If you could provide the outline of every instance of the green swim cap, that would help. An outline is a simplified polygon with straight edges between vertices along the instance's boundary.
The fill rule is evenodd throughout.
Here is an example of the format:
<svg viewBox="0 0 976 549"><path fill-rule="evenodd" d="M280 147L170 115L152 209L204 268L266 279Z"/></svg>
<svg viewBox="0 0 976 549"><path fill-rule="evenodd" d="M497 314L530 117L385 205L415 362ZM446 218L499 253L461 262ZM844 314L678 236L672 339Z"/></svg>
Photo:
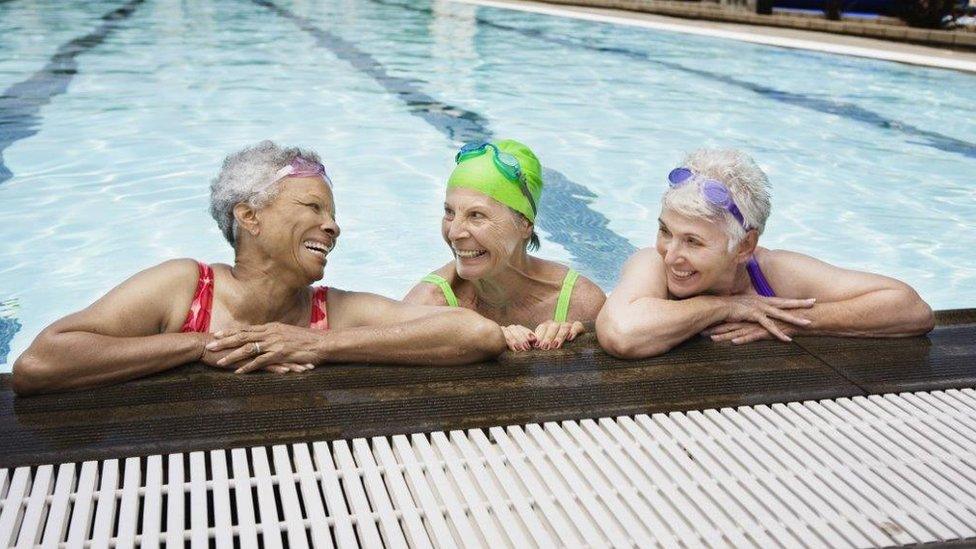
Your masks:
<svg viewBox="0 0 976 549"><path fill-rule="evenodd" d="M531 222L535 222L535 214L529 201L522 192L518 183L507 179L494 162L494 151L488 148L484 154L463 160L454 169L448 180L448 188L458 187L476 190L521 213ZM538 208L543 187L541 164L535 154L526 145L514 140L501 140L492 142L501 152L511 154L518 160L522 173L522 178Z"/></svg>

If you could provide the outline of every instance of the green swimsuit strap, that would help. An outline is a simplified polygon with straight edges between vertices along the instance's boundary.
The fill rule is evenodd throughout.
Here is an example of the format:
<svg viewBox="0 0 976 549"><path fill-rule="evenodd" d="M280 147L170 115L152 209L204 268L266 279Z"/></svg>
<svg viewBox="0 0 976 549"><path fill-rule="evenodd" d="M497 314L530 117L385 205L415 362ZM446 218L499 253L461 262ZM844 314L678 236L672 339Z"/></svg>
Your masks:
<svg viewBox="0 0 976 549"><path fill-rule="evenodd" d="M570 268L565 276L556 307L554 317L554 322L566 322L570 305L571 297L574 286L579 276L579 273Z"/></svg>
<svg viewBox="0 0 976 549"><path fill-rule="evenodd" d="M421 281L434 284L441 289L449 306L454 307L459 307L458 302L453 290L447 280L439 275L432 273L424 277Z"/></svg>

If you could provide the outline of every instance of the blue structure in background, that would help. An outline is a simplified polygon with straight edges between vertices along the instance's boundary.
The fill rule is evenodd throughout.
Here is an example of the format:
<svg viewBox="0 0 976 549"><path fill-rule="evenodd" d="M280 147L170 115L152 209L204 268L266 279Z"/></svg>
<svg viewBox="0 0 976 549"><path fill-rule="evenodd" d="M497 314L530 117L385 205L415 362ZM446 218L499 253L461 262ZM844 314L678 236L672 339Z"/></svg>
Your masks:
<svg viewBox="0 0 976 549"><path fill-rule="evenodd" d="M15 334L22 328L22 324L15 318L13 317L13 313L16 309L16 301L8 301L0 302L0 365L6 364L8 355L10 352L10 344Z"/></svg>

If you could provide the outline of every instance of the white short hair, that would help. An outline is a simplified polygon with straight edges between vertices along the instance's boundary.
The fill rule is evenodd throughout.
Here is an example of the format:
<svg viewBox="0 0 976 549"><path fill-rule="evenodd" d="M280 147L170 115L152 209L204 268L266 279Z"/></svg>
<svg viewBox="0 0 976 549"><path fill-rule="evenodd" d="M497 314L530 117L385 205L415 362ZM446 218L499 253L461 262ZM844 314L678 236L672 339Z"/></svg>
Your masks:
<svg viewBox="0 0 976 549"><path fill-rule="evenodd" d="M240 203L246 203L256 209L264 207L276 197L280 188L280 184L268 185L278 170L284 167L297 157L320 163L320 158L315 152L296 148L283 148L268 139L225 157L219 175L211 181L210 211L222 233L232 246L236 243L237 223L233 213L234 206Z"/></svg>
<svg viewBox="0 0 976 549"><path fill-rule="evenodd" d="M701 217L713 220L725 220L726 231L729 236L729 251L733 250L745 237L746 231L728 211L709 202L701 191L701 184L707 179L717 180L728 188L748 227L762 233L771 210L770 185L767 177L751 157L739 150L699 149L687 155L680 166L690 169L694 175L691 180L675 188L669 186L662 198L662 206L689 217Z"/></svg>

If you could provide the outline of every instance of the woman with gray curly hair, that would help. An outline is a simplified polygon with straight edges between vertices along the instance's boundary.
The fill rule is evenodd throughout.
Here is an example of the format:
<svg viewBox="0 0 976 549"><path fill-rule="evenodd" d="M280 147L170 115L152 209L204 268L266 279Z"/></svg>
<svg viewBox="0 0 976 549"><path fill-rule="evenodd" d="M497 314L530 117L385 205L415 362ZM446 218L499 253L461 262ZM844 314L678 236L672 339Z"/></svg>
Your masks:
<svg viewBox="0 0 976 549"><path fill-rule="evenodd" d="M235 252L234 265L208 264L189 259L171 260L136 274L84 310L58 320L41 332L13 366L13 389L20 394L61 391L116 383L197 361L242 373L262 369L278 373L302 372L322 363L365 361L412 364L461 364L494 357L507 348L500 326L469 310L404 304L374 294L311 286L322 277L328 256L341 233L336 221L331 181L315 152L294 148L282 148L267 140L227 157L211 188L211 213Z"/></svg>
<svg viewBox="0 0 976 549"><path fill-rule="evenodd" d="M934 326L933 312L912 288L901 282L884 276L839 268L799 253L761 248L757 244L771 209L768 178L750 157L739 151L701 149L687 156L681 166L669 172L669 186L664 193L655 248L641 249L628 260L618 284L598 316L596 328L600 343L609 353L622 358L640 358L662 354L699 332L716 340L740 344L763 339L791 340L791 335L829 335L875 337L896 337L925 334Z"/></svg>

